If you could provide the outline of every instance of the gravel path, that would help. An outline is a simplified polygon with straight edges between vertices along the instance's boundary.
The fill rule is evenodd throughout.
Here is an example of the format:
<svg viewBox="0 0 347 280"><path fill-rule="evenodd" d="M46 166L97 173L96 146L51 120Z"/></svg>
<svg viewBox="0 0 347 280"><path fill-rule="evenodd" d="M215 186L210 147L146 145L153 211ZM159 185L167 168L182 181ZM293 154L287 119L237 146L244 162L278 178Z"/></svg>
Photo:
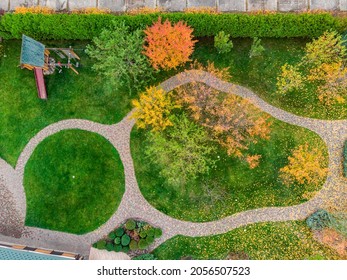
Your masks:
<svg viewBox="0 0 347 280"><path fill-rule="evenodd" d="M0 208L4 208L0 213L0 233L2 224L11 232L1 231L0 240L32 246L80 253L86 257L89 253L90 244L101 238L111 230L128 218L135 218L143 220L163 229L163 236L151 247L154 248L175 235L202 236L227 232L238 227L258 222L275 221L302 220L319 208L332 207L342 209L346 208L347 186L346 180L342 176L342 152L343 144L347 136L347 120L331 121L319 120L297 116L272 106L261 99L247 88L222 81L204 71L191 70L177 75L163 82L161 86L164 90L169 91L180 85L194 81L201 82L219 90L246 98L266 112L278 119L288 123L301 126L311 130L320 135L327 145L329 154L329 173L326 182L321 190L314 198L307 202L299 205L287 207L271 207L245 211L216 221L203 223L186 222L172 218L155 209L145 200L140 191L136 180L133 162L130 151L130 133L135 122L127 116L120 123L112 125L105 125L85 120L74 119L57 122L45 128L29 141L19 158L15 170L0 158ZM26 205L23 183L24 169L27 162L38 144L47 137L64 129L80 129L98 133L110 141L118 151L124 166L126 189L120 205L115 213L104 225L92 232L82 235L78 235L24 226L24 220Z"/></svg>

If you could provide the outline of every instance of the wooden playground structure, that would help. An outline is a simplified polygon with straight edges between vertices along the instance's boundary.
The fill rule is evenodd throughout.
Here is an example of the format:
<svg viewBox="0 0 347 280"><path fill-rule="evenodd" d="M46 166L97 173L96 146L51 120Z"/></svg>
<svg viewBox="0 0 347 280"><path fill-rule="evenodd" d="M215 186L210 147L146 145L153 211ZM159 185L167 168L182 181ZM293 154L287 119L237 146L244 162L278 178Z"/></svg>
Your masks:
<svg viewBox="0 0 347 280"><path fill-rule="evenodd" d="M47 48L41 43L23 34L22 39L22 45L20 63L20 67L23 69L27 69L34 72L38 94L39 99L47 99L47 93L45 84L44 79L44 75L48 75L52 74L57 70L61 72L63 68L70 69L77 74L80 73L75 69L79 67L79 63L80 57L76 54L72 48ZM56 59L50 55L54 53L65 62L56 61ZM72 61L77 61L74 65Z"/></svg>

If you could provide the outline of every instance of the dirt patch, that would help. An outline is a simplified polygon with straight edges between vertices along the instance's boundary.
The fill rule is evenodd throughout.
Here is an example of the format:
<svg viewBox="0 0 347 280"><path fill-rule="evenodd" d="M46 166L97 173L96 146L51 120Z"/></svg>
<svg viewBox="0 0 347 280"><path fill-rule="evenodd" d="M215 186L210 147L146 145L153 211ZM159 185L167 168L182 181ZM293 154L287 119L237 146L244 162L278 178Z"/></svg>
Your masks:
<svg viewBox="0 0 347 280"><path fill-rule="evenodd" d="M347 259L347 239L336 231L332 229L328 228L322 230L313 232L313 235L316 240L321 243L328 246L333 249L342 257L346 259Z"/></svg>

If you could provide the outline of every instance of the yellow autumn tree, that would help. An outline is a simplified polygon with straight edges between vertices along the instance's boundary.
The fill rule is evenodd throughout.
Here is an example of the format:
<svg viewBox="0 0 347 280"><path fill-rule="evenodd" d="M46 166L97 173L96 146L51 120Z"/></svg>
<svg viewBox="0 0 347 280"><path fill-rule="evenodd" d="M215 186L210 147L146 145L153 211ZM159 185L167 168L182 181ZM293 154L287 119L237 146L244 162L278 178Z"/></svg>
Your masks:
<svg viewBox="0 0 347 280"><path fill-rule="evenodd" d="M293 150L291 156L288 157L288 164L284 167L280 169L280 177L285 185L289 186L295 184L307 184L316 186L320 184L327 174L328 170L325 166L326 161L324 156L321 150L315 147L309 147L308 143L299 146Z"/></svg>
<svg viewBox="0 0 347 280"><path fill-rule="evenodd" d="M286 64L281 67L281 74L277 79L277 88L279 93L281 94L285 94L288 92L295 90L302 89L304 80L299 70L298 71L298 67L290 65L286 63Z"/></svg>
<svg viewBox="0 0 347 280"><path fill-rule="evenodd" d="M334 103L338 103L340 104L346 102L347 90L347 68L340 62L333 63L323 63L318 67L311 69L307 79L318 84L317 88L317 92L319 100L325 104L330 105Z"/></svg>
<svg viewBox="0 0 347 280"><path fill-rule="evenodd" d="M347 97L346 82L347 75L346 65L347 61L346 57L347 51L341 36L335 31L326 32L321 36L306 45L305 54L299 63L292 65L286 64L282 66L281 73L277 79L277 85L278 93L285 94L297 90L304 91L308 89L316 93L319 100L326 105L331 105L335 103L342 103L346 101Z"/></svg>
<svg viewBox="0 0 347 280"><path fill-rule="evenodd" d="M140 94L139 99L132 100L132 104L135 109L130 118L136 119L136 123L139 128L145 128L149 127L153 131L162 131L169 126L172 126L172 123L169 118L172 110L181 107L172 100L171 93L166 93L163 89L156 87L148 87L145 92Z"/></svg>

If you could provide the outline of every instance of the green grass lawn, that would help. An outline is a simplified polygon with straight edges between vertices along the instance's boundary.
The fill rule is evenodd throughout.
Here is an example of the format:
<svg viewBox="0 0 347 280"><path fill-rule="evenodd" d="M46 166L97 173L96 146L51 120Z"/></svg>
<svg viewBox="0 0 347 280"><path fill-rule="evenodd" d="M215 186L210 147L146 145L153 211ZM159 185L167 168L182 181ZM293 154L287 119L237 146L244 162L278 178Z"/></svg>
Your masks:
<svg viewBox="0 0 347 280"><path fill-rule="evenodd" d="M0 94L1 98L0 105L1 120L0 125L0 156L14 166L20 153L31 137L48 125L63 119L76 118L86 119L108 124L116 123L122 119L131 109L130 99L137 97L135 93L131 98L126 90L115 90L107 85L104 79L91 69L93 63L83 51L87 42L62 41L46 42L47 46L64 47L73 46L81 59L82 67L78 69L80 76L65 68L61 74L56 73L45 78L48 92L48 101L38 100L33 72L26 70L22 70L18 67L19 63L21 42L13 40L4 42L6 56L0 60L0 73L1 81ZM213 61L219 67L229 67L233 77L232 81L248 87L264 99L272 104L297 114L321 118L347 118L347 105L334 106L328 110L321 105L313 93L309 96L300 95L280 97L275 94L275 83L281 67L285 62L293 63L299 60L306 42L302 39L263 39L263 45L267 48L263 57L250 59L248 55L251 44L251 39L234 39L234 48L230 54L221 55L216 52L211 39L201 38L192 57L202 62ZM175 71L157 73L153 84L157 84L183 69Z"/></svg>
<svg viewBox="0 0 347 280"><path fill-rule="evenodd" d="M168 260L172 259L174 260L186 257L190 257L194 259L225 259L229 253L238 253L242 252L248 255L249 258L255 260L292 260L315 259L324 259L328 260L341 259L341 257L331 249L319 243L313 239L312 234L304 222L298 221L293 222L259 223L235 229L225 234L205 237L198 237L194 238L182 236L177 236L167 241L153 251L154 255L159 259Z"/></svg>
<svg viewBox="0 0 347 280"><path fill-rule="evenodd" d="M90 232L105 223L116 210L119 205L125 189L124 169L118 154L114 147L105 139L99 135L81 130L66 130L53 135L47 138L36 148L25 169L24 183L27 201L26 225L79 234Z"/></svg>
<svg viewBox="0 0 347 280"><path fill-rule="evenodd" d="M212 61L219 67L230 67L230 72L232 76L232 82L245 86L251 89L262 98L273 105L298 115L321 119L347 119L347 103L328 107L324 106L318 99L315 92L302 93L300 92L283 96L276 95L276 79L281 71L281 66L286 63L293 64L299 61L304 52L305 44L310 41L303 39L262 39L262 45L266 48L263 56L259 57L249 58L249 53L252 43L252 39L233 39L234 47L230 54L218 54L214 48L212 38L202 38L197 46L192 58L201 62Z"/></svg>
<svg viewBox="0 0 347 280"><path fill-rule="evenodd" d="M218 152L215 156L220 158L215 168L206 176L181 188L175 188L170 186L158 175L160 171L155 165L151 163L145 154L146 136L143 130L133 129L131 136L131 150L135 166L136 177L142 193L147 200L157 209L175 218L184 220L201 222L219 219L241 211L269 206L285 206L298 204L307 201L302 195L307 191L319 190L321 186L314 189L307 186L288 187L283 185L279 179L279 169L287 164L292 149L306 142L313 146L317 145L325 153L327 166L327 152L325 144L318 135L306 129L285 123L272 118L273 121L270 140L263 140L250 147L251 154L258 154L262 156L259 167L251 170L246 162L230 157L218 146ZM210 185L218 184L207 191L202 186L205 181Z"/></svg>
<svg viewBox="0 0 347 280"><path fill-rule="evenodd" d="M37 93L35 84L34 73L28 70L22 70L18 67L20 55L20 41L5 41L6 56L0 63L0 75L1 79L0 94L1 98L0 105L1 118L0 125L0 156L14 166L20 153L24 147L33 136L46 126L60 120L74 118L86 119L108 124L117 123L131 110L129 94L125 91L117 91L106 87L103 78L91 69L92 62L82 50L75 50L81 58L82 67L78 69L80 76L65 68L61 74L56 73L45 78L48 95L48 100L44 101L37 98ZM72 42L48 42L47 46L67 46L71 45L77 49L83 49L87 42Z"/></svg>

